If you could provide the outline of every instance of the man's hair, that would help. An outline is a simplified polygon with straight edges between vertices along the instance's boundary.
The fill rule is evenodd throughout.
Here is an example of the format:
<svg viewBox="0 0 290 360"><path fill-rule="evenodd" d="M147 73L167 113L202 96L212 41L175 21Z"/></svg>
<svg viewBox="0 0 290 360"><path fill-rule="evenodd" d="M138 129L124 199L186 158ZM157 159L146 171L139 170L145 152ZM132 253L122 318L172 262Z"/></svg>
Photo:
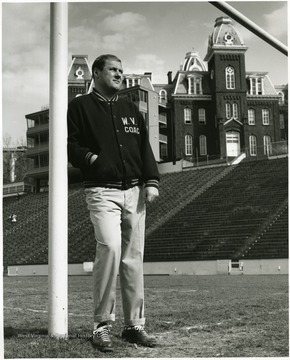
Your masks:
<svg viewBox="0 0 290 360"><path fill-rule="evenodd" d="M112 60L117 61L121 63L121 61L117 56L110 54L103 54L105 55L100 55L100 56L96 58L92 66L92 74L94 73L94 69L96 68L101 71L102 71L104 67L107 60Z"/></svg>

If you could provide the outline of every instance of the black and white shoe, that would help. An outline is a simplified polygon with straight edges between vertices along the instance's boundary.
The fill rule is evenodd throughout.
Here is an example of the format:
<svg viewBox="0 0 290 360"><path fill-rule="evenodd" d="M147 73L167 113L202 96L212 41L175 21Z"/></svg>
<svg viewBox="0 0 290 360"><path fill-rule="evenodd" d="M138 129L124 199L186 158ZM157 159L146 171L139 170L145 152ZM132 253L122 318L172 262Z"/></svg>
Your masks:
<svg viewBox="0 0 290 360"><path fill-rule="evenodd" d="M137 325L133 326L125 327L122 333L122 338L131 343L133 343L141 345L147 347L155 347L157 344L156 338L154 336L148 335L148 334L145 330L143 325Z"/></svg>
<svg viewBox="0 0 290 360"><path fill-rule="evenodd" d="M100 327L93 331L93 336L92 343L94 347L103 352L111 352L115 349L113 349L113 345L110 337L110 333L111 325L104 325Z"/></svg>

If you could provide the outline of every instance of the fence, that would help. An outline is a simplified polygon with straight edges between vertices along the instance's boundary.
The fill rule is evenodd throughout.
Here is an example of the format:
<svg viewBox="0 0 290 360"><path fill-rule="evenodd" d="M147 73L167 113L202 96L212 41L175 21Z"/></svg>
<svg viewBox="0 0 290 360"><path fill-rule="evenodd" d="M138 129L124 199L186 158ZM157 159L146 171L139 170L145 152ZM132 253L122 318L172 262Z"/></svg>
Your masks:
<svg viewBox="0 0 290 360"><path fill-rule="evenodd" d="M269 144L255 147L255 149L247 147L242 148L239 155L243 154L247 155L246 156L247 160L257 161L277 156L288 156L288 144L285 140L283 141L276 142ZM182 168L199 167L231 163L236 158L227 156L221 156L220 154L212 155L206 155L202 156L198 154L198 150L196 148L195 155L182 160Z"/></svg>

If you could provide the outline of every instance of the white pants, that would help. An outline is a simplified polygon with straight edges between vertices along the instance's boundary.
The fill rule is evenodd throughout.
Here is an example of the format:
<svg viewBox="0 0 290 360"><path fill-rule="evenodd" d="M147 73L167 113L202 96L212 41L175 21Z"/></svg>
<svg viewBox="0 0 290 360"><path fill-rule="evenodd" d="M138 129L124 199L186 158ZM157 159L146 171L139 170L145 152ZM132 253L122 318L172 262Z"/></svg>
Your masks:
<svg viewBox="0 0 290 360"><path fill-rule="evenodd" d="M115 321L116 288L117 276L119 271L125 325L129 326L136 325L144 325L145 321L144 314L143 258L144 250L145 220L145 205L144 190L142 186L136 186L127 190L122 190L99 187L85 189L87 205L90 212L90 217L94 227L96 242L96 256L93 269L94 297L94 321L99 323L105 321Z"/></svg>

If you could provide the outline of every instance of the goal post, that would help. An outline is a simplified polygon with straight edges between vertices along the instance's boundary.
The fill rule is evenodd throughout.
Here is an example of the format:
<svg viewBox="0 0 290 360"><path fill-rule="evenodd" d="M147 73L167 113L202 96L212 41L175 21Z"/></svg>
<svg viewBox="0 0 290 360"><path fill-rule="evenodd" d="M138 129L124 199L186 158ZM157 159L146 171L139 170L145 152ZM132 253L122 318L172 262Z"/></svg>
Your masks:
<svg viewBox="0 0 290 360"><path fill-rule="evenodd" d="M50 4L50 50L49 111L49 209L48 270L48 331L49 335L59 338L66 338L68 334L68 225L68 208L67 155L67 128L66 117L68 97L67 92L67 68L68 46L68 4L64 2L56 2Z"/></svg>

